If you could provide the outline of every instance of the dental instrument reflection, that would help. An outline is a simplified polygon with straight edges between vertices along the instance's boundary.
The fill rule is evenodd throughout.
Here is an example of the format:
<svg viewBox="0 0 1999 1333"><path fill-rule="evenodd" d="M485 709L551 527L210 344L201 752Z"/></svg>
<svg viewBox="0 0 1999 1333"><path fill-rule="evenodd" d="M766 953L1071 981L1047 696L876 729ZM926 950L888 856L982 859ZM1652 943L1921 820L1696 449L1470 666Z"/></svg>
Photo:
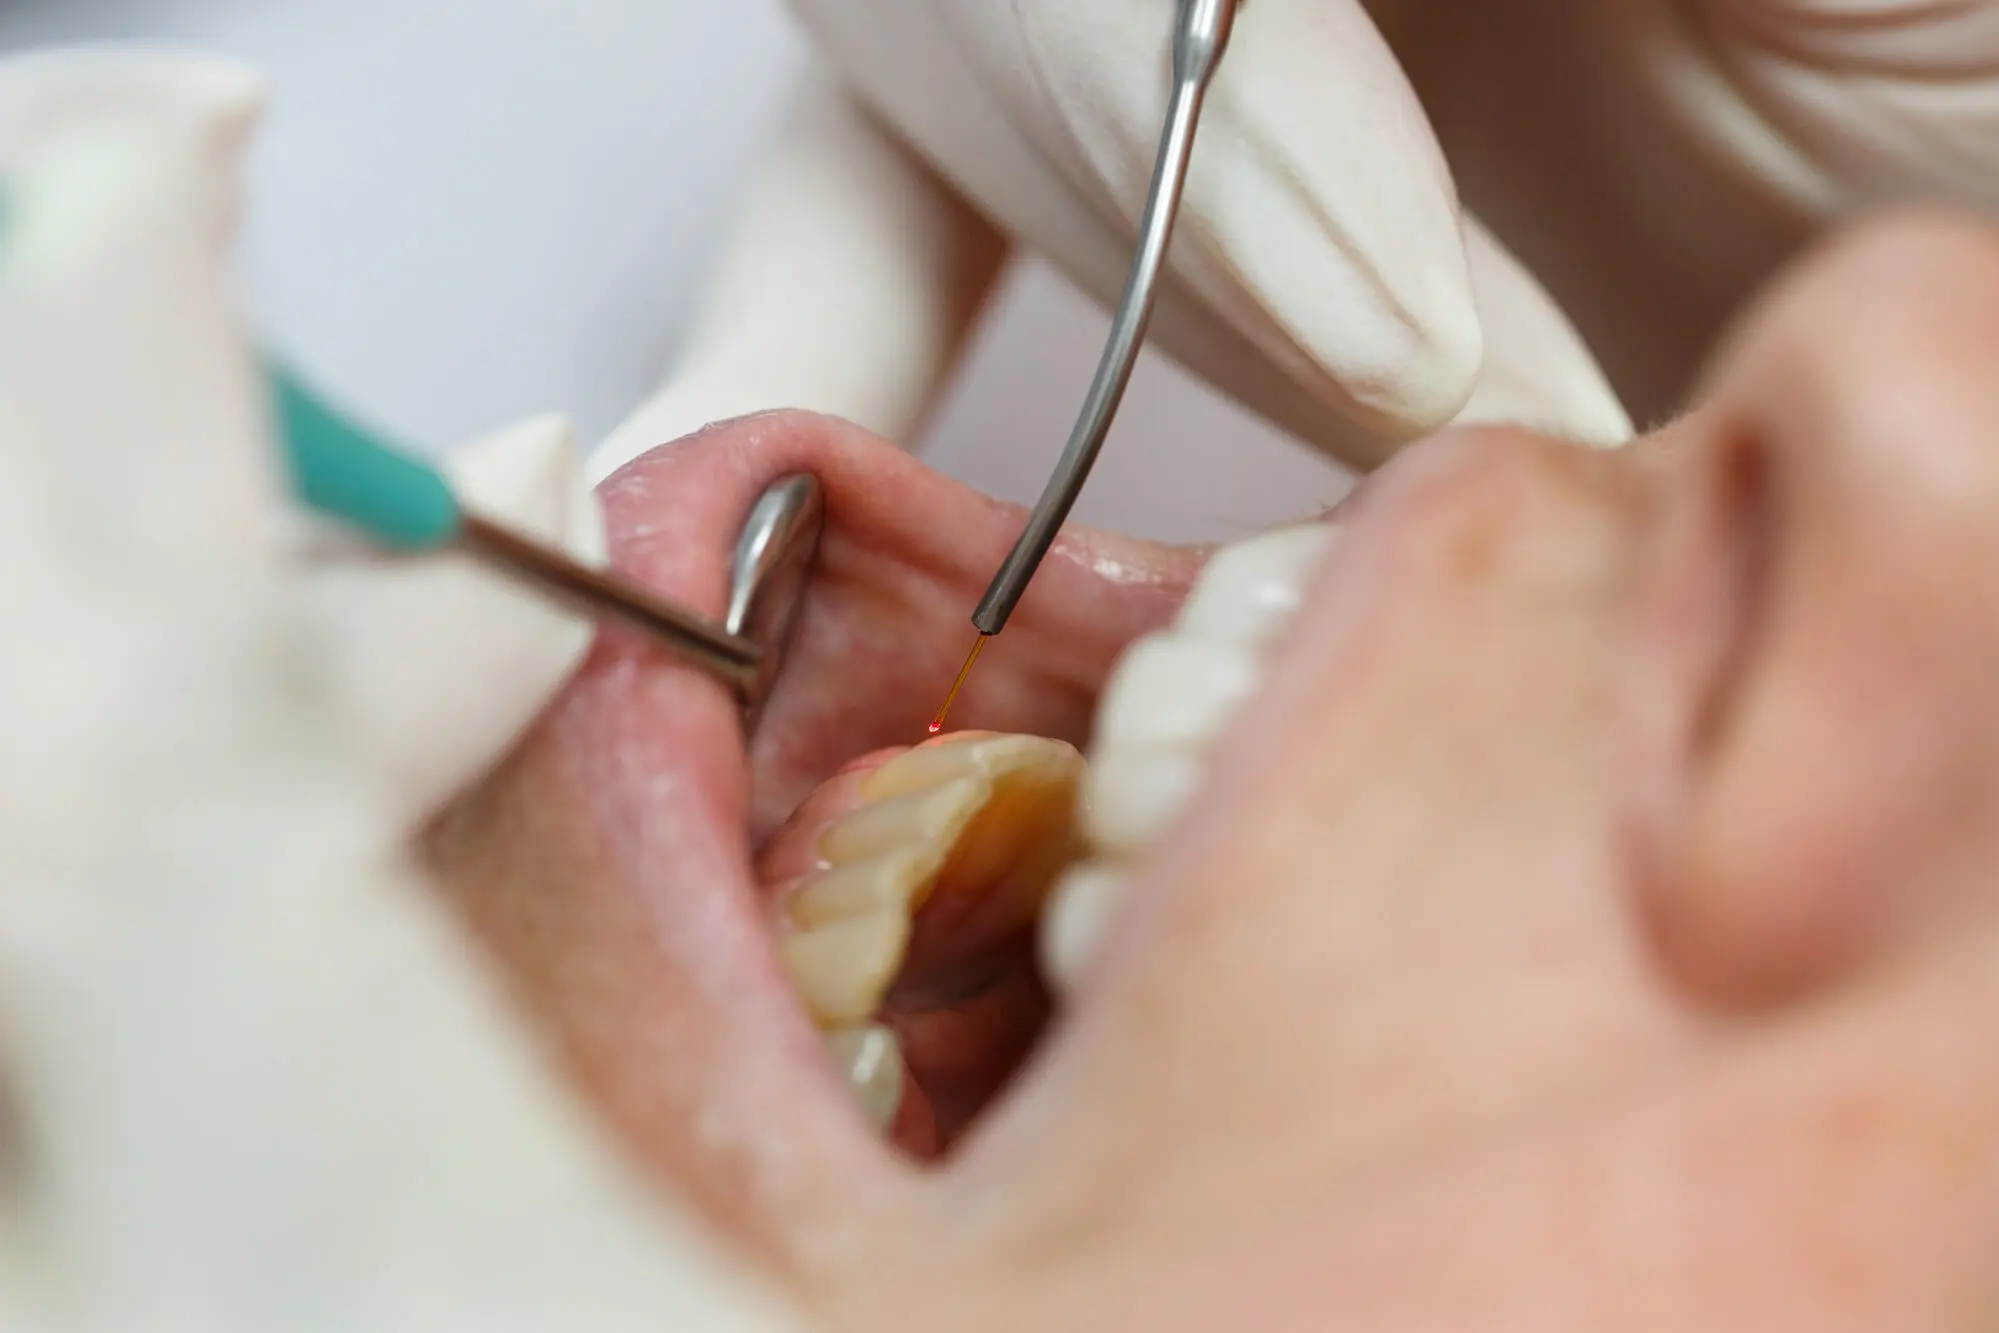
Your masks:
<svg viewBox="0 0 1999 1333"><path fill-rule="evenodd" d="M735 551L728 618L722 623L677 606L626 577L582 565L563 554L464 510L441 474L411 456L381 443L327 406L290 373L272 372L281 437L296 491L315 510L357 528L387 550L409 555L456 550L586 613L627 623L724 682L749 711L761 703L792 627L823 522L823 499L816 479L803 475L784 478L764 493L750 514Z"/></svg>
<svg viewBox="0 0 1999 1333"><path fill-rule="evenodd" d="M1093 381L1067 445L1025 527L971 617L980 637L952 693L954 698L985 640L1002 631L1076 502L1106 438L1145 338L1183 194L1199 121L1212 80L1229 42L1239 0L1180 0L1172 47L1172 90L1134 260ZM949 700L930 730L940 731Z"/></svg>

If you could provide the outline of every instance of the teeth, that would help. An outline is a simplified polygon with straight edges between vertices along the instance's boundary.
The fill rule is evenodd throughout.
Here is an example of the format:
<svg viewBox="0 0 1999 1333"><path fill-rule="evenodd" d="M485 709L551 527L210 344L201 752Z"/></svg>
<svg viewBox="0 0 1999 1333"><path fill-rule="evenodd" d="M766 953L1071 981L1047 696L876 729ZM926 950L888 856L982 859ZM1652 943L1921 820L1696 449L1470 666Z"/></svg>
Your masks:
<svg viewBox="0 0 1999 1333"><path fill-rule="evenodd" d="M914 843L946 846L955 839L992 794L992 783L981 775L971 774L930 788L913 791L861 806L826 830L819 841L820 854L836 867L889 852Z"/></svg>
<svg viewBox="0 0 1999 1333"><path fill-rule="evenodd" d="M1110 682L1097 719L1097 744L1101 750L1129 741L1158 746L1205 747L1255 685L1257 662L1234 643L1210 642L1180 633L1153 635L1128 650Z"/></svg>
<svg viewBox="0 0 1999 1333"><path fill-rule="evenodd" d="M927 843L915 843L831 869L813 878L790 902L786 912L793 925L808 930L834 922L893 910L909 917L920 905L919 896L927 894L946 858L942 849Z"/></svg>
<svg viewBox="0 0 1999 1333"><path fill-rule="evenodd" d="M802 1001L826 1036L829 1051L878 1125L892 1121L901 1096L902 1062L893 1033L871 1022L903 966L913 931L912 920L943 879L958 889L1005 883L1010 894L1029 881L1037 863L1051 871L1072 843L1074 794L1083 765L1073 746L1033 736L1002 736L922 746L884 764L859 784L860 804L817 836L822 869L795 884L783 902L779 957Z"/></svg>
<svg viewBox="0 0 1999 1333"><path fill-rule="evenodd" d="M863 1113L878 1131L887 1131L894 1122L903 1096L903 1064L899 1043L894 1033L880 1024L859 1028L838 1029L824 1034L825 1047L838 1072L845 1079Z"/></svg>
<svg viewBox="0 0 1999 1333"><path fill-rule="evenodd" d="M1334 539L1334 529L1325 523L1274 531L1221 549L1211 558L1179 616L1176 632L1184 636L1262 648L1278 634L1301 602L1307 581Z"/></svg>
<svg viewBox="0 0 1999 1333"><path fill-rule="evenodd" d="M1044 917L1040 940L1043 974L1059 994L1072 990L1100 944L1124 884L1124 872L1101 863L1090 862L1077 865L1066 872L1053 891Z"/></svg>
<svg viewBox="0 0 1999 1333"><path fill-rule="evenodd" d="M1133 856L1145 850L1180 816L1196 792L1204 773L1203 754L1198 750L1127 744L1111 749L1092 762L1086 775L1082 822L1084 833L1096 851Z"/></svg>
<svg viewBox="0 0 1999 1333"><path fill-rule="evenodd" d="M781 959L807 1009L822 1027L851 1027L870 1020L902 962L911 933L909 916L893 910L833 922L781 939L778 946Z"/></svg>
<svg viewBox="0 0 1999 1333"><path fill-rule="evenodd" d="M1070 747L1031 735L1003 735L971 741L926 746L909 751L883 765L862 783L862 795L873 802L946 782L970 774L993 780L1039 773L1054 776L1076 764L1078 757Z"/></svg>
<svg viewBox="0 0 1999 1333"><path fill-rule="evenodd" d="M1256 687L1269 650L1301 603L1306 585L1336 535L1330 525L1316 524L1271 532L1222 549L1211 558L1172 629L1141 641L1128 651L1108 685L1097 716L1096 740L1084 784L1080 822L1095 859L1070 870L1058 886L1043 917L1041 951L1045 973L1058 993L1071 989L1085 970L1120 899L1128 867L1183 815L1202 782L1211 746Z"/></svg>

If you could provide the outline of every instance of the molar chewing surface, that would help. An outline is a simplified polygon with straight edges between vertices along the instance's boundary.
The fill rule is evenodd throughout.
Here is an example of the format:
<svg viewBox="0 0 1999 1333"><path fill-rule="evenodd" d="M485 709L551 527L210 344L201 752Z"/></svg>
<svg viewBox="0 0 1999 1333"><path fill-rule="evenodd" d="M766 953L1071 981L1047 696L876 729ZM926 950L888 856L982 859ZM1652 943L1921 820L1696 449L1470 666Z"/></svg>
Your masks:
<svg viewBox="0 0 1999 1333"><path fill-rule="evenodd" d="M1042 972L1058 994L1073 989L1100 943L1132 866L1181 815L1202 780L1212 746L1260 680L1270 649L1299 606L1305 586L1335 536L1331 524L1316 523L1273 531L1221 549L1211 558L1172 627L1140 640L1128 650L1107 684L1100 706L1079 814L1090 855L1063 873L1041 921Z"/></svg>
<svg viewBox="0 0 1999 1333"><path fill-rule="evenodd" d="M1041 839L1059 845L1065 861L1070 846L1069 818L1083 763L1073 746L1033 736L995 736L933 743L901 754L866 776L858 786L859 804L830 824L817 837L818 868L781 890L779 955L795 989L826 1039L828 1052L872 1123L884 1129L894 1122L902 1100L904 1067L896 1034L875 1019L908 956L917 915L942 885L978 890L1003 878L1012 849ZM1025 886L1038 909L1046 881Z"/></svg>

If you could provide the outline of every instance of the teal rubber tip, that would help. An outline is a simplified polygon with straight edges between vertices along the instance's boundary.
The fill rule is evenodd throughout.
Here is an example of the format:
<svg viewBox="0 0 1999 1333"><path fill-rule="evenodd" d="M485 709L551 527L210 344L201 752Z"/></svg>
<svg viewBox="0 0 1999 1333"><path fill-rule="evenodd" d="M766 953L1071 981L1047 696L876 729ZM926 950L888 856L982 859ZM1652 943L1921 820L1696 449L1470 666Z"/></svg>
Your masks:
<svg viewBox="0 0 1999 1333"><path fill-rule="evenodd" d="M330 406L287 368L270 367L278 427L296 495L309 507L356 528L383 545L401 552L427 552L454 542L462 527L462 512L448 482L431 466L384 442Z"/></svg>

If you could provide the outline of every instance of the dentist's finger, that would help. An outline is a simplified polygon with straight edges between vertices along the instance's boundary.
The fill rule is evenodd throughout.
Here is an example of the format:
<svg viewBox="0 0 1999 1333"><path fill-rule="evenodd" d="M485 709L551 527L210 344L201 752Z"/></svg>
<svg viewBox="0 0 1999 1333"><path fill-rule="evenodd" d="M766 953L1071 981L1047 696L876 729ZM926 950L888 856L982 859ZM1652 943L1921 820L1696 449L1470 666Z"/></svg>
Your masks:
<svg viewBox="0 0 1999 1333"><path fill-rule="evenodd" d="M12 54L0 61L0 164L12 164L20 155L54 135L89 126L146 126L151 132L189 134L212 164L231 163L243 152L260 119L266 98L264 83L253 70L228 58L167 47L59 49ZM226 197L234 203L233 181Z"/></svg>
<svg viewBox="0 0 1999 1333"><path fill-rule="evenodd" d="M916 437L997 277L1007 245L988 223L819 71L811 73L777 149L736 229L667 383L596 449L590 460L591 480L600 481L646 451L712 423L774 408L799 408L852 421L905 445Z"/></svg>
<svg viewBox="0 0 1999 1333"><path fill-rule="evenodd" d="M150 576L199 561L216 581L245 577L241 549L267 540L281 501L278 460L255 354L238 310L226 297L242 155L262 109L262 84L232 62L180 55L59 53L0 64L0 157L10 174L4 370L17 450L16 467L51 479L0 488L6 532L100 550L137 549ZM412 825L504 751L588 648L592 628L457 557L402 564L314 564L299 573L300 610L324 637L317 657L350 723L345 732L372 761ZM450 455L445 463L470 506L564 546L583 559L603 559L603 530L563 426L539 421ZM102 484L76 491L56 480L83 458ZM136 509L113 498L136 493L149 501Z"/></svg>
<svg viewBox="0 0 1999 1333"><path fill-rule="evenodd" d="M1612 387L1572 324L1532 274L1474 217L1468 217L1466 233L1473 288L1485 337L1486 359L1474 394L1455 425L1513 425L1596 447L1618 446L1630 440L1634 427Z"/></svg>
<svg viewBox="0 0 1999 1333"><path fill-rule="evenodd" d="M1377 463L1395 444L1449 422L1469 399L1481 364L1481 343L1453 184L1416 99L1361 9L1345 0L1262 0L1244 11L1207 106L1155 334L1163 349L1254 409L1349 461ZM1004 228L1049 257L1099 301L1114 302L1123 284L1166 109L1171 7L1131 0L1001 5L975 0L934 5L902 0L802 0L799 8L860 95L955 180Z"/></svg>
<svg viewBox="0 0 1999 1333"><path fill-rule="evenodd" d="M0 560L0 614L10 651L0 652L0 694L19 703L0 716L0 835L13 866L58 864L119 826L101 817L101 802L145 791L145 773L104 757L110 738L158 729L159 684L180 669L174 595L199 588L211 609L241 605L270 583L241 553L260 539L270 513L272 461L261 448L255 374L228 300L216 222L236 207L238 149L259 100L255 79L229 63L134 55L100 66L74 59L23 59L0 63L0 191ZM152 688L123 688L128 673L151 676ZM200 706L182 696L173 706L195 714Z"/></svg>
<svg viewBox="0 0 1999 1333"><path fill-rule="evenodd" d="M252 365L237 308L215 296L225 285L224 235L239 205L238 162L262 107L262 86L252 73L229 61L133 51L101 59L66 52L0 60L0 162L7 205L3 321L10 383L1 389L16 414L10 484L0 485L0 552L8 539L143 550L150 570L233 563L236 545L266 522L275 469L261 459ZM99 475L132 480L150 502L136 511L116 504L108 488L75 487L57 453L86 458ZM123 376L136 391L109 395L94 381ZM198 493L228 497L228 504L202 509L185 502ZM203 414L216 401L234 404L234 416Z"/></svg>

